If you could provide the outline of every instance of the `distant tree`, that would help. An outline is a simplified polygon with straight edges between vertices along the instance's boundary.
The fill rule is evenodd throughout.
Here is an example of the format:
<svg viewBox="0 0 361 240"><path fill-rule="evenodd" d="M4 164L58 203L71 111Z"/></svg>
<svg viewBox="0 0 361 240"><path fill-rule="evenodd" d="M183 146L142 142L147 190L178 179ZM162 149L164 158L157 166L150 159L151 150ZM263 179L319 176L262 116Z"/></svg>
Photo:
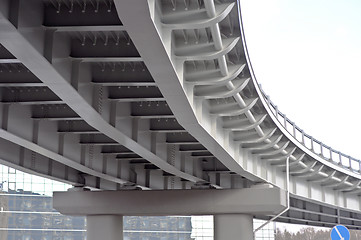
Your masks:
<svg viewBox="0 0 361 240"><path fill-rule="evenodd" d="M276 229L275 240L330 240L330 230L315 230L315 228L309 227L308 228L304 228L299 231L295 233L292 233L286 230L286 229L282 231L280 229Z"/></svg>
<svg viewBox="0 0 361 240"><path fill-rule="evenodd" d="M278 228L276 229L275 240L330 240L330 237L331 229L327 230L315 230L315 228L309 227L307 228L303 228L299 231L295 233L288 232L286 228L283 231ZM350 240L361 240L361 230L350 230Z"/></svg>
<svg viewBox="0 0 361 240"><path fill-rule="evenodd" d="M291 239L293 238L293 234L292 234L286 230L284 230L284 240Z"/></svg>
<svg viewBox="0 0 361 240"><path fill-rule="evenodd" d="M314 228L307 227L309 228L302 228L297 234L297 240L314 240L316 235L316 232Z"/></svg>
<svg viewBox="0 0 361 240"><path fill-rule="evenodd" d="M293 239L293 234L292 234L285 229L283 230L285 231L282 231L278 228L277 228L275 236L275 240L284 240Z"/></svg>
<svg viewBox="0 0 361 240"><path fill-rule="evenodd" d="M320 230L316 231L316 234L314 239L321 240L330 240L330 234L331 230Z"/></svg>
<svg viewBox="0 0 361 240"><path fill-rule="evenodd" d="M278 227L275 232L275 240L284 240L283 234L282 233L280 229Z"/></svg>

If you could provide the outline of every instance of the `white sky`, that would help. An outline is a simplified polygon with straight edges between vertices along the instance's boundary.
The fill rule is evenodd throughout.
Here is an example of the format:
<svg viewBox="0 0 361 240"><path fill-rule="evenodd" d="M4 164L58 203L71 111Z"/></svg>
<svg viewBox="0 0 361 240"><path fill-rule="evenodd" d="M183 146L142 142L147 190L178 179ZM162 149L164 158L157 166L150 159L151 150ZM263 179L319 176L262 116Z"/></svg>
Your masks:
<svg viewBox="0 0 361 240"><path fill-rule="evenodd" d="M256 77L266 93L279 108L285 114L308 134L337 150L361 160L359 139L361 128L359 123L361 86L361 1L355 0L291 0L241 0L244 27L250 57Z"/></svg>

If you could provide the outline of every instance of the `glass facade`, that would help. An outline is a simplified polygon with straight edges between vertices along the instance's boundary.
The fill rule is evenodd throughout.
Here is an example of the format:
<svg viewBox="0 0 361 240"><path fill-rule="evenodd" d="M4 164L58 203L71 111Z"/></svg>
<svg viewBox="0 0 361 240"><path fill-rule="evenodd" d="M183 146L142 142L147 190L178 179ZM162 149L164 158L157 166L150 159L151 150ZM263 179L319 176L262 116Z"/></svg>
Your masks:
<svg viewBox="0 0 361 240"><path fill-rule="evenodd" d="M74 217L62 215L52 208L52 195L53 191L65 191L72 186L37 176L29 174L1 165L0 166L0 240L86 240L86 222L85 217ZM186 240L190 239L191 231L191 217L176 216L176 217L166 216L168 217L124 217L124 240L131 240Z"/></svg>
<svg viewBox="0 0 361 240"><path fill-rule="evenodd" d="M29 174L10 168L6 166L0 165L0 189L4 192L9 192L17 190L20 192L29 193L36 193L37 195L41 195L52 196L52 191L65 191L71 186L66 184L55 181L34 175Z"/></svg>
<svg viewBox="0 0 361 240"><path fill-rule="evenodd" d="M195 239L196 240L213 240L214 231L213 230L213 216L192 216L192 233L191 237Z"/></svg>
<svg viewBox="0 0 361 240"><path fill-rule="evenodd" d="M51 240L55 239L68 240L81 240L85 239L85 217L72 217L62 215L52 209L52 198L48 196L40 195L28 192L20 191L13 191L11 190L7 192L1 192L0 199L0 219L0 233L2 237L0 239L9 240Z"/></svg>
<svg viewBox="0 0 361 240"><path fill-rule="evenodd" d="M267 225L263 227L263 228L256 232L255 236L255 240L275 240L275 227L273 222L272 222ZM256 229L260 226L266 222L262 220L254 220L254 229Z"/></svg>
<svg viewBox="0 0 361 240"><path fill-rule="evenodd" d="M0 165L0 240L86 240L86 222L85 217L74 217L62 215L52 208L52 191L65 191L72 186L58 182L29 174L4 166ZM213 240L213 216L166 216L164 217L124 217L124 240ZM274 229L272 224L270 224L256 234L256 240L274 240ZM258 227L262 223L255 219L254 228Z"/></svg>
<svg viewBox="0 0 361 240"><path fill-rule="evenodd" d="M192 232L191 237L197 240L213 240L213 216L192 216ZM270 223L264 227L255 234L255 240L274 240L275 232L273 223ZM255 229L262 225L265 221L255 219L254 222L254 229Z"/></svg>
<svg viewBox="0 0 361 240"><path fill-rule="evenodd" d="M190 217L168 216L163 217L124 217L124 240L169 240L189 240L191 231L191 224Z"/></svg>
<svg viewBox="0 0 361 240"><path fill-rule="evenodd" d="M52 208L52 191L65 191L72 186L26 173L4 166L0 165L0 240L82 240L86 239L85 224L85 217L73 217L61 215Z"/></svg>

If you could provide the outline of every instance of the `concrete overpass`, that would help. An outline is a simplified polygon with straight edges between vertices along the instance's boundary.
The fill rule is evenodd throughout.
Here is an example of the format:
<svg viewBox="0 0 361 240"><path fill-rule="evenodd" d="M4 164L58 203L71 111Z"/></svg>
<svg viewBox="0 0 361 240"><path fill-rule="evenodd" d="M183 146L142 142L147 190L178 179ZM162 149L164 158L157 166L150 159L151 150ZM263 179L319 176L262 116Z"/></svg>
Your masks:
<svg viewBox="0 0 361 240"><path fill-rule="evenodd" d="M92 190L108 190L114 192L81 192L59 193L55 195L55 206L64 213L89 215L89 239L97 239L97 233L114 233L114 238L109 234L108 239L117 239L120 233L117 227L122 215L215 214L216 238L229 239L242 232L240 239L252 239L252 217L268 219L289 208L277 221L330 227L340 223L355 229L361 229L360 210L361 177L360 161L335 150L305 133L283 114L277 108L261 90L252 70L242 25L240 3L233 0L114 0L0 0L0 155L1 163L24 171L69 183L81 189L86 187ZM123 203L125 207L119 209L113 199ZM184 199L178 203L179 209L174 208L175 199ZM122 191L141 190L163 190L161 191ZM190 201L195 204L190 212ZM149 202L141 199L154 199Z"/></svg>

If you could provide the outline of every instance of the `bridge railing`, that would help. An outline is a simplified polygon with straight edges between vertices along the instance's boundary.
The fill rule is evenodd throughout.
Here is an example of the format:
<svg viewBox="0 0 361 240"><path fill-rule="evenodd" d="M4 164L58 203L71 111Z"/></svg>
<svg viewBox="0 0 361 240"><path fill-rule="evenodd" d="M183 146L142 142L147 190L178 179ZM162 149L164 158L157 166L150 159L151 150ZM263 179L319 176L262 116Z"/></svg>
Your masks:
<svg viewBox="0 0 361 240"><path fill-rule="evenodd" d="M244 32L241 9L240 0L237 0L240 28L241 33L245 52L246 59L248 63L251 76L255 83L259 86L259 90L260 90L272 113L288 132L299 142L308 149L322 158L337 165L354 172L361 174L361 161L348 155L336 150L329 146L314 138L310 135L305 133L303 129L299 127L293 122L289 119L288 119L286 115L279 111L278 107L271 101L269 96L264 92L260 84L259 84L253 71L253 68L249 56Z"/></svg>
<svg viewBox="0 0 361 240"><path fill-rule="evenodd" d="M286 114L280 112L277 106L271 101L269 96L265 94L264 90L260 87L262 94L273 114L277 119L290 134L299 142L307 148L316 154L324 159L342 167L354 172L361 173L361 161L348 155L336 150L320 141L316 139L312 136L304 132L304 130L299 127L293 122L287 118Z"/></svg>

